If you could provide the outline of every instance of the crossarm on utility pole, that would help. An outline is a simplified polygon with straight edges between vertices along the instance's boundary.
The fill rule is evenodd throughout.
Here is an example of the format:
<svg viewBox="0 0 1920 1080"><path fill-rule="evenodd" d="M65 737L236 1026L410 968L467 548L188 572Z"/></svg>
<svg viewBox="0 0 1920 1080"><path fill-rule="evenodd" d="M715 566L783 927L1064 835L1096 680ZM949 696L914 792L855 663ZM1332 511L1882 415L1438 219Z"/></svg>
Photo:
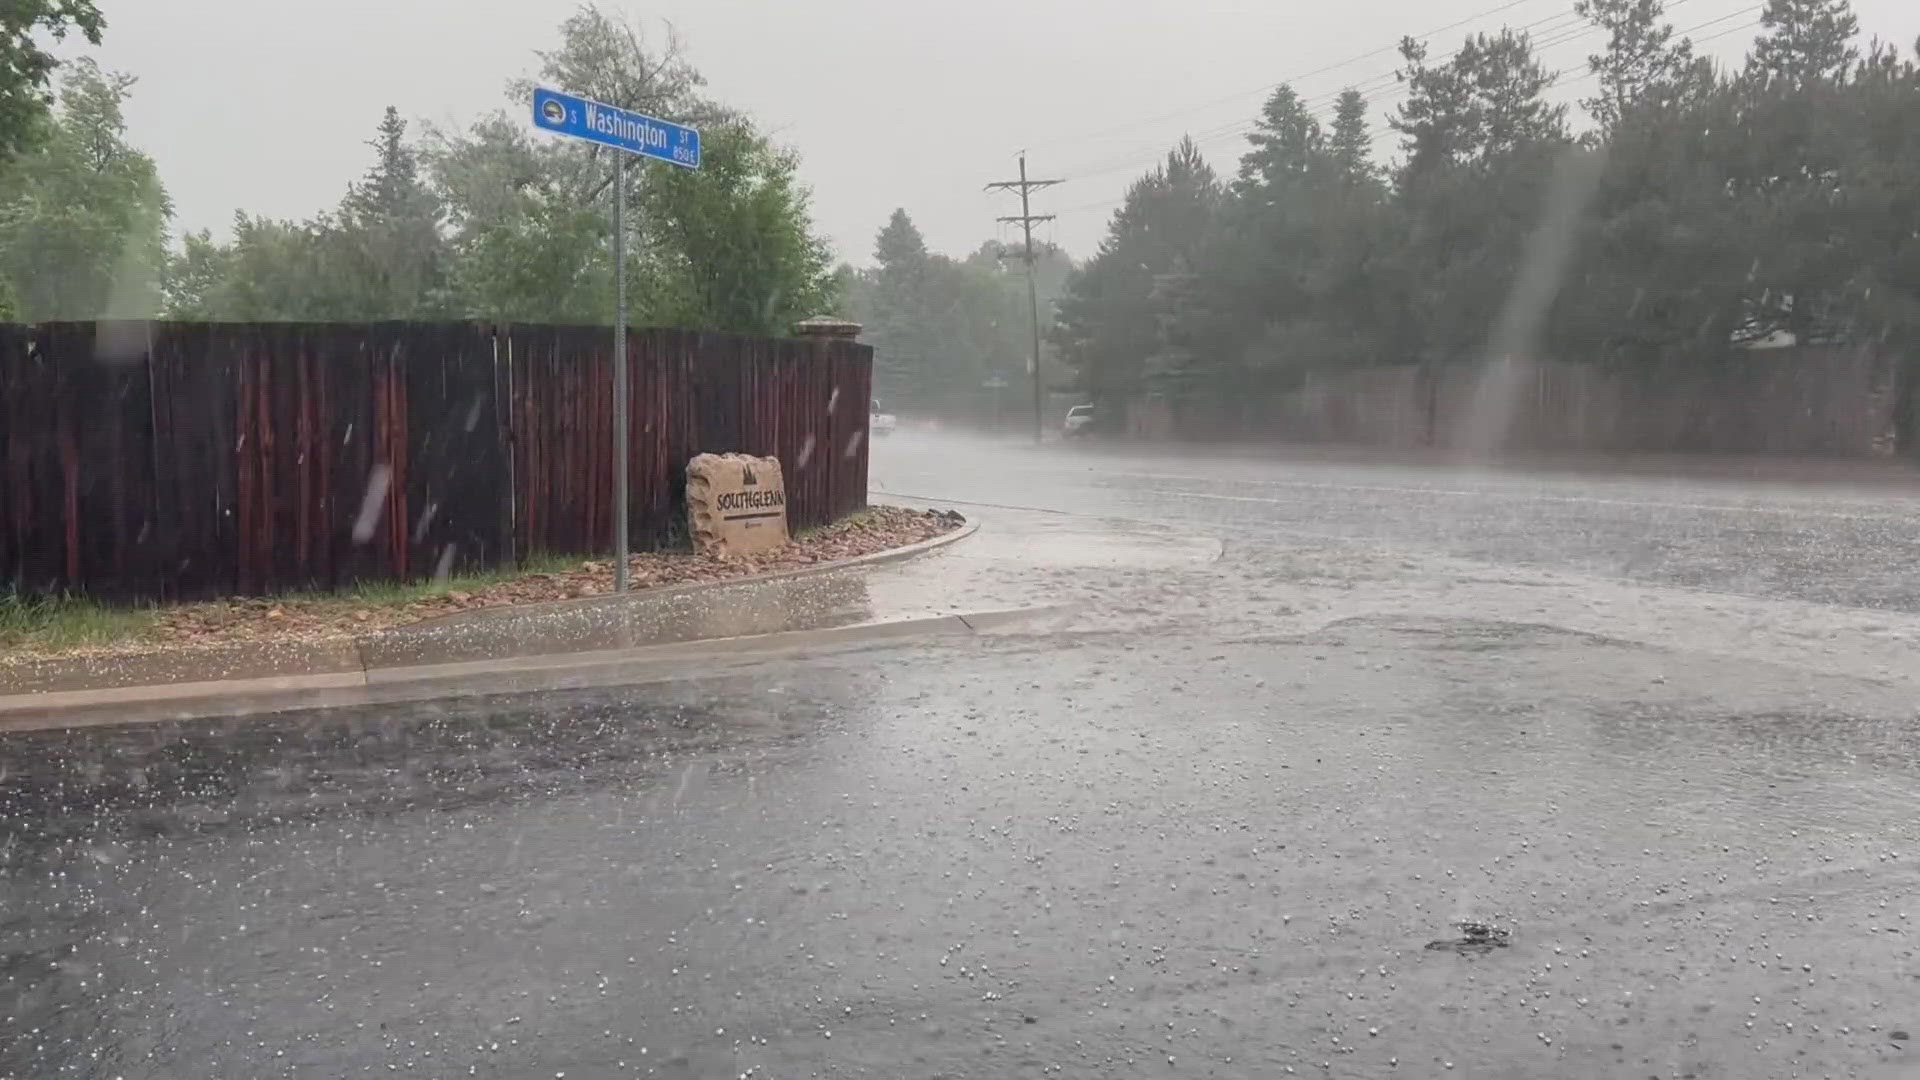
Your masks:
<svg viewBox="0 0 1920 1080"><path fill-rule="evenodd" d="M1024 244L1022 257L1027 269L1032 335L1031 369L1033 402L1033 437L1036 445L1041 444L1043 430L1040 361L1040 337L1032 230L1033 223L1054 220L1054 215L1033 215L1030 209L1030 192L1063 183L1058 179L1034 180L1027 178L1025 152L1019 157L1020 179L988 183L983 190L1000 190L1017 191L1021 199L1021 215L999 217L998 221L1022 225Z"/></svg>

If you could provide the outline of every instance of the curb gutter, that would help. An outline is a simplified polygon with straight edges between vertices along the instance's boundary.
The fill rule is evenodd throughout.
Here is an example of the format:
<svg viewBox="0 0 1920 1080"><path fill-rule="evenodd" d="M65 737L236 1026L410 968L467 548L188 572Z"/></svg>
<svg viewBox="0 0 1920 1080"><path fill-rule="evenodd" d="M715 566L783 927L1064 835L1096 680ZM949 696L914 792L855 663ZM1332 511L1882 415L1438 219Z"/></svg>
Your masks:
<svg viewBox="0 0 1920 1080"><path fill-rule="evenodd" d="M277 645L228 643L204 648L125 655L110 654L27 662L12 670L0 665L0 718L71 692L127 690L129 701L177 696L169 688L232 682L273 686L297 678L326 675L353 675L390 665L378 662L382 640L398 632L415 633L459 621L534 617L579 605L606 604L619 598L604 593L598 596L473 609L370 633L326 641ZM706 582L693 582L636 591L628 595L637 603L701 592L804 577L907 559L948 546L977 532L979 522L969 520L956 530L905 546L808 566Z"/></svg>
<svg viewBox="0 0 1920 1080"><path fill-rule="evenodd" d="M637 600L682 595L688 593L812 576L840 570L904 560L941 548L973 535L979 528L978 521L968 520L960 528L917 543L834 561L796 568L706 582L692 582L633 591L629 595ZM523 615L554 609L597 602L605 604L614 594L600 594L590 597L546 601L453 613L409 624L394 629L417 630L431 628L438 624L469 618L477 612L498 612L502 614Z"/></svg>
<svg viewBox="0 0 1920 1080"><path fill-rule="evenodd" d="M0 696L0 733L371 705L408 701L642 683L687 676L687 663L698 660L702 675L722 674L730 667L804 650L851 650L909 638L976 636L1069 608L1050 606L934 616L815 630L801 630L612 650L553 654L409 667L370 668L360 671Z"/></svg>

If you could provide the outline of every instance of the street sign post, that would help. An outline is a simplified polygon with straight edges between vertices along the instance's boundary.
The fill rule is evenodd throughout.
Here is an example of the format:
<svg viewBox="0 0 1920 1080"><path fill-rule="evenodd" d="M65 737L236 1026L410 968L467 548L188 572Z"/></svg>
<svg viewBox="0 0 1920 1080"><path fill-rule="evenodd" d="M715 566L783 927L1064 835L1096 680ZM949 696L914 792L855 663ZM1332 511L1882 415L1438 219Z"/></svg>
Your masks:
<svg viewBox="0 0 1920 1080"><path fill-rule="evenodd" d="M613 230L616 300L613 365L613 426L614 450L613 475L615 591L624 592L628 587L628 534L629 376L626 360L625 232L625 170L627 153L651 158L691 170L701 167L701 140L698 130L573 95L536 87L533 97L532 120L538 128L622 151L615 156Z"/></svg>
<svg viewBox="0 0 1920 1080"><path fill-rule="evenodd" d="M533 116L536 127L691 169L699 169L701 162L701 139L697 130L591 100L542 88L535 88L533 102Z"/></svg>

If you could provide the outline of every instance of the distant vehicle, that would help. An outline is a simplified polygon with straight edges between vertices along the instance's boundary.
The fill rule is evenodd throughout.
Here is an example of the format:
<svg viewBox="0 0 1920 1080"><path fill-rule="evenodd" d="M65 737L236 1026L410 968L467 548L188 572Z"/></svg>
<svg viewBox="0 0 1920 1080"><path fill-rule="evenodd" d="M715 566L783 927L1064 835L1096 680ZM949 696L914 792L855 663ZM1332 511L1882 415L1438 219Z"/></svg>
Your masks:
<svg viewBox="0 0 1920 1080"><path fill-rule="evenodd" d="M870 434L875 437L892 434L897 426L897 418L892 414L883 411L881 403L878 399L873 399L871 404L869 426Z"/></svg>
<svg viewBox="0 0 1920 1080"><path fill-rule="evenodd" d="M1071 407L1063 420L1062 431L1064 437L1070 438L1092 434L1096 431L1097 413L1095 406L1090 404L1084 404Z"/></svg>

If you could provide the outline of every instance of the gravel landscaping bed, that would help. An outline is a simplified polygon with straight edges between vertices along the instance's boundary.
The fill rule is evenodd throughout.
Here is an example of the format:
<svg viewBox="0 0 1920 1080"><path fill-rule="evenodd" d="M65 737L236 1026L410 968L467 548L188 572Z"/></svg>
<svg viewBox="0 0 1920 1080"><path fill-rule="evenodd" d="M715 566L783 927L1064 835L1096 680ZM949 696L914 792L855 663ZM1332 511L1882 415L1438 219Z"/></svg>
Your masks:
<svg viewBox="0 0 1920 1080"><path fill-rule="evenodd" d="M419 622L475 609L587 597L612 592L613 563L610 559L567 561L547 559L528 570L416 585L370 586L352 593L194 602L112 613L113 630L102 640L73 640L73 635L21 633L7 644L8 659L149 651L166 648L335 639ZM965 520L956 513L875 506L835 524L801 534L782 549L724 560L683 551L641 553L630 558L630 585L635 590L720 581L796 569L871 554L928 540L959 528Z"/></svg>

